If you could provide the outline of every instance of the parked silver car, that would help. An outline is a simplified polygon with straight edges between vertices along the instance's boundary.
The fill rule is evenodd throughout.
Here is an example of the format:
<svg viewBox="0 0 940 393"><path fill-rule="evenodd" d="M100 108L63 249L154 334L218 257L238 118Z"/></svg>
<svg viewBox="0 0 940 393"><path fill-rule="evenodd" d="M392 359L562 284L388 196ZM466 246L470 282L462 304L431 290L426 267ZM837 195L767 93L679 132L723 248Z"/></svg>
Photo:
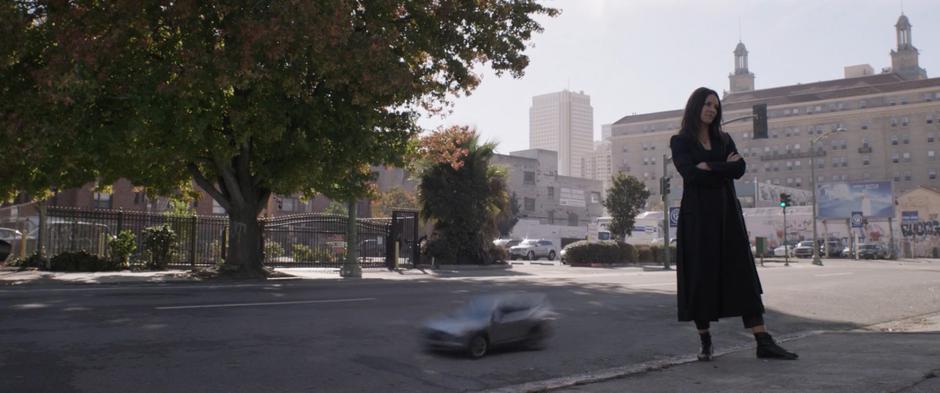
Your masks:
<svg viewBox="0 0 940 393"><path fill-rule="evenodd" d="M429 319L424 324L421 331L422 339L427 348L433 350L453 350L464 351L473 358L483 357L494 346L516 343L520 343L532 349L539 349L552 332L551 322L559 316L553 310L545 295L534 293L504 293L492 295L483 295L476 297L453 313Z"/></svg>
<svg viewBox="0 0 940 393"><path fill-rule="evenodd" d="M549 260L554 260L557 254L553 242L549 240L539 239L526 239L516 246L510 247L509 251L510 257L513 260L520 258L525 258L529 260L534 260L545 256Z"/></svg>

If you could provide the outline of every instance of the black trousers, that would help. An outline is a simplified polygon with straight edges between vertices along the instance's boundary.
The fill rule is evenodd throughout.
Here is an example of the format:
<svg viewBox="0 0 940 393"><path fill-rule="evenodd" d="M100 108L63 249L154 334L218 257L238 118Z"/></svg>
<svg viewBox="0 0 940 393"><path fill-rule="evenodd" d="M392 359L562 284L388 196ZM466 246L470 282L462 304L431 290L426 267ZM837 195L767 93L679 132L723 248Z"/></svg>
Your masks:
<svg viewBox="0 0 940 393"><path fill-rule="evenodd" d="M749 329L758 326L765 324L761 313L754 315L748 315L742 316L742 320L744 327ZM710 322L706 320L707 321L702 321L696 320L695 323L697 330L708 330L710 327Z"/></svg>

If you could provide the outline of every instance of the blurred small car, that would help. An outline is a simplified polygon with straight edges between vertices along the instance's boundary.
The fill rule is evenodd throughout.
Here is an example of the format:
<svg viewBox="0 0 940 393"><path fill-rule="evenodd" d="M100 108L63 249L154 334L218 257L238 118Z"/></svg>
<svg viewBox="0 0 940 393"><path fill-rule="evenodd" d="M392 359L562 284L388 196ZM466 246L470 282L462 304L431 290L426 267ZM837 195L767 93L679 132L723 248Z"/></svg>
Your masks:
<svg viewBox="0 0 940 393"><path fill-rule="evenodd" d="M463 306L451 314L435 317L424 322L421 334L427 348L433 350L448 350L463 351L472 358L484 357L492 347L510 344L521 344L532 349L540 349L552 333L552 321L558 317L544 294L530 293L503 293L475 297Z"/></svg>

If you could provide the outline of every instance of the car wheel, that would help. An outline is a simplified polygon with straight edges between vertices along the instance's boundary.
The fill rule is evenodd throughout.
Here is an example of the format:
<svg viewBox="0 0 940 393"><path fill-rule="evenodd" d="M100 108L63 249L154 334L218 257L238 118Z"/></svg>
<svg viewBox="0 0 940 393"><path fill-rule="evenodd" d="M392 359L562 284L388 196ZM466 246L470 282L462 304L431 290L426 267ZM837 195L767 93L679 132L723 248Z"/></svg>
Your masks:
<svg viewBox="0 0 940 393"><path fill-rule="evenodd" d="M515 255L511 255L510 258L511 260L515 260L517 259Z"/></svg>
<svg viewBox="0 0 940 393"><path fill-rule="evenodd" d="M549 252L548 256L548 260L554 261L556 256L555 252L553 250Z"/></svg>
<svg viewBox="0 0 940 393"><path fill-rule="evenodd" d="M527 259L531 261L536 259L534 251L529 251L527 255Z"/></svg>
<svg viewBox="0 0 940 393"><path fill-rule="evenodd" d="M477 334L470 339L468 347L468 354L473 358L477 359L485 356L488 350L489 346L488 340L481 334Z"/></svg>

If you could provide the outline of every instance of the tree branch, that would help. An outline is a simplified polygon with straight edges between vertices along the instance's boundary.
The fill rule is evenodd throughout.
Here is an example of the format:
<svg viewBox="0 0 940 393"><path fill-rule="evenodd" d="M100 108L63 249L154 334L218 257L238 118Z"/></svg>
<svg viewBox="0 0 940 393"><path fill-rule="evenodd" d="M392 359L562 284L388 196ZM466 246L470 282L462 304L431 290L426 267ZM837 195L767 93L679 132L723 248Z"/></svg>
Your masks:
<svg viewBox="0 0 940 393"><path fill-rule="evenodd" d="M208 180L195 164L189 163L187 168L197 185L210 195L214 199L224 208L229 212L231 208L231 204L227 197Z"/></svg>

